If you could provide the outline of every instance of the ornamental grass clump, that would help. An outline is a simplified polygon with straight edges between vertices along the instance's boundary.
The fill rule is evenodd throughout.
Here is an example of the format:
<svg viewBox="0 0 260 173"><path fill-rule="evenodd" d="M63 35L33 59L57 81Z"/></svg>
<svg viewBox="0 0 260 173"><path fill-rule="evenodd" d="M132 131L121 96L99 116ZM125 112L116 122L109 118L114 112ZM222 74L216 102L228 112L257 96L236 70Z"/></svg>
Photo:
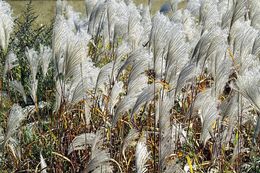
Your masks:
<svg viewBox="0 0 260 173"><path fill-rule="evenodd" d="M172 0L168 2L167 13L161 7L161 12L151 13L151 4L138 6L131 0L85 0L86 14L77 13L66 1L57 0L56 5L56 13L51 26L35 26L36 17L30 2L26 7L24 15L15 19L7 2L0 0L0 47L1 63L0 142L0 170L7 172L107 172L159 172L163 173L214 172L259 172L260 158L260 79L259 47L260 43L260 3L256 0L198 0L188 1Z"/></svg>

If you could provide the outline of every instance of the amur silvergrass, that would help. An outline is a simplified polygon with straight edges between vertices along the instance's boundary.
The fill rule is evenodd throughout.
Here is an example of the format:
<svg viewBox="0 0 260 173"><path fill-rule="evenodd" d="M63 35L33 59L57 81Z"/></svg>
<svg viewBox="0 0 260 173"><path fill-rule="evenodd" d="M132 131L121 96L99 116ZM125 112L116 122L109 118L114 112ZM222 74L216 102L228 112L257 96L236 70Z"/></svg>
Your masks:
<svg viewBox="0 0 260 173"><path fill-rule="evenodd" d="M37 43L21 48L16 39L22 26L20 22L15 22L11 7L7 2L0 0L0 29L1 81L0 90L2 99L0 104L0 170L4 172L89 172L93 173L126 172L194 173L235 172L259 173L260 163L260 60L260 0L171 0L161 7L160 11L151 14L152 0L147 4L137 6L132 0L85 0L86 13L80 14L64 1L58 0L56 4L56 13L53 25L52 37L47 40L37 38ZM26 73L19 77L19 71L26 68ZM34 19L38 18L28 13ZM55 85L48 85L49 81Z"/></svg>

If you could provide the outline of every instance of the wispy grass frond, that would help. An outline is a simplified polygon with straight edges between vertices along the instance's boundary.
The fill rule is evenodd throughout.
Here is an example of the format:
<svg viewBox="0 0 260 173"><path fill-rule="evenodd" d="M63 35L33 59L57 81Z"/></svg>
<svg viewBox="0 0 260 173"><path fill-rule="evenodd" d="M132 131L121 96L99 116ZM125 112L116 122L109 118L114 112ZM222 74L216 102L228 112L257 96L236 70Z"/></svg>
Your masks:
<svg viewBox="0 0 260 173"><path fill-rule="evenodd" d="M206 91L199 93L196 98L195 102L194 109L199 111L199 115L201 119L202 125L201 137L200 138L201 142L205 145L206 141L211 137L210 134L210 132L212 132L214 126L214 122L215 124L218 117L219 118L218 102L217 102L216 98L213 97L212 98L210 89Z"/></svg>
<svg viewBox="0 0 260 173"><path fill-rule="evenodd" d="M249 18L251 22L251 25L255 28L259 30L260 28L260 12L259 7L260 9L260 5L259 1L255 0L249 0L248 2L249 6L249 10L250 10L249 14Z"/></svg>
<svg viewBox="0 0 260 173"><path fill-rule="evenodd" d="M130 79L132 78L129 78L127 92L128 95L133 97L138 95L138 94L143 91L142 90L148 86L148 77L144 74L140 74L138 77L132 80Z"/></svg>
<svg viewBox="0 0 260 173"><path fill-rule="evenodd" d="M10 71L15 67L19 65L18 62L17 56L12 52L9 52L6 58L4 69L3 76L4 76L6 75L8 71Z"/></svg>
<svg viewBox="0 0 260 173"><path fill-rule="evenodd" d="M15 134L17 130L20 126L21 122L26 118L26 114L23 113L23 109L19 106L20 105L14 104L12 107L8 117L7 124L7 128L5 136L5 142L6 142Z"/></svg>
<svg viewBox="0 0 260 173"><path fill-rule="evenodd" d="M118 72L118 74L119 74L129 66L136 64L137 64L138 61L143 61L148 62L152 60L151 56L150 56L148 51L142 48L138 49L137 49L131 52L128 57L124 63L120 68ZM144 72L144 69L143 70Z"/></svg>
<svg viewBox="0 0 260 173"><path fill-rule="evenodd" d="M195 64L191 63L190 63L186 65L185 66L181 71L178 78L176 86L176 92L175 94L176 96L187 83L192 81L196 75L197 76L199 73L199 69Z"/></svg>
<svg viewBox="0 0 260 173"><path fill-rule="evenodd" d="M82 60L86 58L86 53L84 50L83 46L78 40L72 39L69 41L68 42L68 46L66 49L64 57L64 77L65 81L68 80L74 80L79 78L80 76L80 74L78 72L78 66L82 61Z"/></svg>
<svg viewBox="0 0 260 173"><path fill-rule="evenodd" d="M84 171L86 172L90 172L92 171L97 172L101 170L107 173L111 173L113 172L113 168L110 164L109 161L111 161L110 155L108 151L108 149L102 149L103 140L103 136L100 130L96 134L96 136L92 145L91 152L91 156L86 168Z"/></svg>
<svg viewBox="0 0 260 173"><path fill-rule="evenodd" d="M53 53L53 57L55 65L56 73L61 73L63 68L59 67L59 63L61 63L61 59L63 55L68 43L68 39L73 37L73 35L65 19L62 15L57 15L55 19L55 22L53 28L52 47Z"/></svg>
<svg viewBox="0 0 260 173"><path fill-rule="evenodd" d="M95 7L98 2L98 0L85 0L86 13L88 17L89 17L92 11Z"/></svg>
<svg viewBox="0 0 260 173"><path fill-rule="evenodd" d="M134 105L137 99L137 98L138 97L134 96L135 97L131 96L128 95L124 97L125 98L121 100L117 106L115 113L113 117L112 126L115 126L121 115L121 114L126 112L133 108Z"/></svg>
<svg viewBox="0 0 260 173"><path fill-rule="evenodd" d="M223 29L229 30L233 25L236 21L239 21L239 19L244 20L242 19L246 12L247 2L246 0L236 0L234 1L228 1L230 2L229 5L230 7L222 17L222 23L221 25Z"/></svg>
<svg viewBox="0 0 260 173"><path fill-rule="evenodd" d="M131 116L132 118L134 114L138 112L141 107L142 106L146 103L150 101L152 101L152 100L155 96L156 94L157 96L158 92L162 87L162 85L158 83L156 83L154 87L154 85L151 85L145 88L141 94L139 95L137 100L136 101L134 107L133 105L133 110L131 112Z"/></svg>
<svg viewBox="0 0 260 173"><path fill-rule="evenodd" d="M26 53L25 51L26 57L29 63L29 67L31 72L31 77L32 77L31 79L32 81L36 81L36 76L38 71L39 61L40 63L40 58L37 51L33 49L26 48Z"/></svg>
<svg viewBox="0 0 260 173"><path fill-rule="evenodd" d="M10 85L13 89L21 94L25 103L27 102L26 94L23 86L20 81L13 80L15 81L10 81Z"/></svg>
<svg viewBox="0 0 260 173"><path fill-rule="evenodd" d="M139 130L137 130L133 128L132 130L131 128L128 134L124 140L123 144L122 153L125 160L126 160L126 157L125 152L128 147L133 146L138 142L136 141L139 137L139 134L141 134L137 131Z"/></svg>
<svg viewBox="0 0 260 173"><path fill-rule="evenodd" d="M141 20L142 18L140 14L135 5L131 4L128 7L130 16L129 14L128 27L128 37L129 41L133 48L137 48L140 45L143 33L144 28L143 27L141 24Z"/></svg>
<svg viewBox="0 0 260 173"><path fill-rule="evenodd" d="M160 96L160 98L158 102L158 109L156 109L156 113L157 119L156 123L159 119L160 125L159 123L160 127L162 133L166 133L170 128L171 121L170 120L171 117L169 116L171 115L170 111L174 104L173 101L173 97L165 94L162 96Z"/></svg>
<svg viewBox="0 0 260 173"><path fill-rule="evenodd" d="M233 131L237 123L237 116L239 112L238 99L238 93L234 93L234 95L230 98L229 98L223 103L222 104L220 108L221 108L221 113L223 116L223 120L225 117L229 117L229 122L228 127L225 131L223 135L223 142L226 143L230 142L231 139L233 134Z"/></svg>
<svg viewBox="0 0 260 173"><path fill-rule="evenodd" d="M260 89L259 85L260 81L259 75L260 77L260 71L259 67L251 67L251 69L247 69L243 74L239 75L238 75L235 87L240 93L252 103L259 112L260 110Z"/></svg>
<svg viewBox="0 0 260 173"><path fill-rule="evenodd" d="M246 56L252 52L253 44L254 44L254 40L257 38L259 31L250 26L250 21L244 22L237 21L233 26L230 32L230 40L232 53L233 53L235 57L237 57L236 63L239 64L244 56Z"/></svg>
<svg viewBox="0 0 260 173"><path fill-rule="evenodd" d="M118 101L119 101L119 97L122 92L124 91L123 88L123 82L119 81L121 82L118 82L116 81L111 91L109 103L108 102L109 106L109 108L111 115L114 111L114 108Z"/></svg>
<svg viewBox="0 0 260 173"><path fill-rule="evenodd" d="M200 13L200 8L202 4L202 1L200 0L189 0L187 3L187 8L194 16L199 17Z"/></svg>
<svg viewBox="0 0 260 173"><path fill-rule="evenodd" d="M220 19L219 10L218 12L217 3L218 2L210 0L208 1L202 1L202 3L200 9L200 15L201 13L200 19L202 24L204 28L204 30L208 30L217 26L219 26L221 20Z"/></svg>
<svg viewBox="0 0 260 173"><path fill-rule="evenodd" d="M47 73L48 69L52 56L52 52L51 48L50 48L46 46L40 45L40 49L39 56L41 63L40 63L42 70L44 78L45 77Z"/></svg>
<svg viewBox="0 0 260 173"><path fill-rule="evenodd" d="M192 15L190 11L186 9L182 10L180 10L176 11L172 17L171 16L171 21L182 26L182 31L186 36L187 41L190 43L190 47L192 48L195 47L195 46L200 38L202 28L203 27L196 22L196 18Z"/></svg>
<svg viewBox="0 0 260 173"><path fill-rule="evenodd" d="M143 37L142 35L143 44L145 44L149 41L149 37L151 30L152 26L151 15L149 11L149 7L148 6L144 6L141 10L140 15L141 13L142 18L141 20L141 24L143 27Z"/></svg>
<svg viewBox="0 0 260 173"><path fill-rule="evenodd" d="M113 117L113 124L114 126L119 119L122 113L129 111L129 110L133 109L134 106L139 95L139 93L140 95L147 86L148 88L147 80L148 82L147 76L144 75L146 74L141 74L141 75L136 78L136 79L129 82L127 90L127 94L124 98L120 100L119 104L117 106L115 113Z"/></svg>
<svg viewBox="0 0 260 173"><path fill-rule="evenodd" d="M196 63L196 64L200 63L202 67L203 68L204 68L206 61L211 55L217 51L220 46L222 46L224 39L223 41L223 36L225 36L222 30L218 27L215 28L204 32L201 37L199 41L193 51L192 56L192 62Z"/></svg>
<svg viewBox="0 0 260 173"><path fill-rule="evenodd" d="M168 158L174 153L177 147L176 143L180 142L180 144L185 144L185 140L187 136L186 132L185 132L180 123L174 122L175 123L167 128L169 129L164 129L164 132L162 132L160 148L160 157L159 163L161 167L163 170L168 168L170 164L167 162L169 162ZM177 164L176 166L178 167Z"/></svg>
<svg viewBox="0 0 260 173"><path fill-rule="evenodd" d="M102 90L104 94L107 94L108 87L110 83L111 75L110 77L113 67L113 62L111 62L102 67L98 75L96 85L96 89L98 89L98 88Z"/></svg>
<svg viewBox="0 0 260 173"><path fill-rule="evenodd" d="M92 145L96 136L94 133L83 133L85 134L81 134L75 137L69 146L68 150L68 154L72 153L74 151L87 149L87 145Z"/></svg>
<svg viewBox="0 0 260 173"><path fill-rule="evenodd" d="M149 42L151 49L153 53L154 62L156 62L153 65L157 76L163 72L162 65L164 62L163 63L163 58L168 41L170 37L169 34L169 32L172 26L169 20L165 15L159 13L155 15L152 20L152 27Z"/></svg>
<svg viewBox="0 0 260 173"><path fill-rule="evenodd" d="M89 20L89 26L88 31L91 35L95 37L99 36L99 35L104 27L103 21L104 23L104 19L106 16L106 6L104 2L106 1L102 0L100 1L98 1L98 2L93 9L90 15Z"/></svg>
<svg viewBox="0 0 260 173"><path fill-rule="evenodd" d="M148 161L149 157L149 153L147 149L146 142L146 141L145 137L141 137L138 142L136 148L136 168L137 173L143 173L147 172L148 169L146 167L146 162Z"/></svg>
<svg viewBox="0 0 260 173"><path fill-rule="evenodd" d="M166 61L166 79L172 86L172 84L176 84L177 80L177 75L179 75L180 71L188 61L189 59L189 55L190 49L188 43L186 43L186 39L183 31L182 28L177 25L174 25L170 31L170 37L169 41L167 54Z"/></svg>
<svg viewBox="0 0 260 173"><path fill-rule="evenodd" d="M21 153L21 149L20 144L18 139L14 137L10 137L8 141L6 141L5 146L5 150L6 148L8 152L9 151L11 155L15 158L16 162L16 163L20 163L22 157Z"/></svg>
<svg viewBox="0 0 260 173"><path fill-rule="evenodd" d="M34 80L36 81L30 81L30 84L29 89L31 97L36 105L37 103L37 94L38 84L38 80Z"/></svg>
<svg viewBox="0 0 260 173"><path fill-rule="evenodd" d="M41 153L40 155L40 159L41 169L41 173L47 173L47 169L46 171L47 168L47 165Z"/></svg>
<svg viewBox="0 0 260 173"><path fill-rule="evenodd" d="M148 67L149 69L149 61L145 60L138 60L140 61L136 61L132 67L131 71L129 75L128 82L128 87L134 86L131 84L131 83L139 77L140 77L140 75L145 73L145 72L149 70ZM140 87L136 86L135 87L139 88Z"/></svg>
<svg viewBox="0 0 260 173"><path fill-rule="evenodd" d="M3 51L3 52L8 53L6 52L9 44L10 35L13 30L14 24L14 20L12 16L12 11L9 4L6 2L1 0L0 3L0 45Z"/></svg>

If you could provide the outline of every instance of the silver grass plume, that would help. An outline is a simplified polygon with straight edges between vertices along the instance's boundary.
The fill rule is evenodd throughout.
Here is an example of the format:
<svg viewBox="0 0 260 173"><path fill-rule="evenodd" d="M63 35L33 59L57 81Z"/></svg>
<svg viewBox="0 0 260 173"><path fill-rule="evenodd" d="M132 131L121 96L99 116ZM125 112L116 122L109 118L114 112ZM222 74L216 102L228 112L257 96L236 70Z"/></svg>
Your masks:
<svg viewBox="0 0 260 173"><path fill-rule="evenodd" d="M159 13L155 15L152 20L152 27L149 42L154 58L153 63L154 61L154 67L156 75L157 76L164 72L162 68L160 67L164 66L164 62L165 64L163 57L164 56L167 44L170 37L169 34L170 29L172 26L172 25L167 17L162 14L159 14Z"/></svg>
<svg viewBox="0 0 260 173"><path fill-rule="evenodd" d="M249 5L249 10L250 10L249 14L249 18L251 22L251 26L252 26L257 29L259 30L260 28L260 2L256 0L250 0L248 1Z"/></svg>
<svg viewBox="0 0 260 173"><path fill-rule="evenodd" d="M12 11L9 4L7 2L0 0L0 46L4 52L6 52L8 47L10 36L11 32L13 31L14 21L14 20L12 16Z"/></svg>
<svg viewBox="0 0 260 173"><path fill-rule="evenodd" d="M98 75L95 89L98 90L96 89L101 89L103 93L107 95L108 93L109 86L111 77L110 75L113 68L113 63L115 62L111 62L107 64L102 67ZM114 78L113 76L112 78Z"/></svg>
<svg viewBox="0 0 260 173"><path fill-rule="evenodd" d="M31 75L31 81L34 81L32 82L36 81L36 76L38 71L38 67L40 60L38 53L38 52L33 49L26 48L26 50L25 54L27 59L29 63L29 66L31 74L30 77Z"/></svg>
<svg viewBox="0 0 260 173"><path fill-rule="evenodd" d="M85 82L79 81L75 87L72 87L70 88L71 90L69 97L67 98L69 102L73 104L77 104L79 101L83 100L85 96L87 91L89 91L94 88L92 88L88 86L93 86L93 84L89 82L87 78L83 78L83 81Z"/></svg>
<svg viewBox="0 0 260 173"><path fill-rule="evenodd" d="M202 1L201 3L202 0L188 0L187 4L187 8L194 16L198 18L200 14L200 9L201 5Z"/></svg>
<svg viewBox="0 0 260 173"><path fill-rule="evenodd" d="M77 12L74 11L72 6L67 5L66 8L66 12L64 16L65 16L66 20L68 25L74 33L76 33L80 30L81 26L79 26L83 23L80 20L80 14L81 13Z"/></svg>
<svg viewBox="0 0 260 173"><path fill-rule="evenodd" d="M139 86L145 82L147 82L147 80L143 80L145 81L140 83L139 84L135 82L139 79L137 78L139 78L149 70L149 65L151 64L150 59L145 59L145 58L143 59L134 61L134 62L131 69L128 79L128 86L127 91L128 89L128 94L130 94L132 89L137 90L138 90ZM142 56L145 57L145 55Z"/></svg>
<svg viewBox="0 0 260 173"><path fill-rule="evenodd" d="M232 86L237 90L246 98L251 102L258 111L260 111L260 87L259 89L260 80L259 76L260 72L259 66L255 67L251 67L251 68L246 70L243 74L238 75L235 85Z"/></svg>
<svg viewBox="0 0 260 173"><path fill-rule="evenodd" d="M131 116L132 118L134 114L138 112L141 107L146 103L152 101L155 96L156 95L157 95L159 91L162 87L163 86L159 83L156 83L154 87L154 85L150 85L144 89L142 93L140 94L139 95L131 112Z"/></svg>
<svg viewBox="0 0 260 173"><path fill-rule="evenodd" d="M163 134L162 141L161 139L160 158L159 162L161 167L162 168L168 169L170 168L172 163L168 163L171 162L168 158L172 156L172 154L174 154L176 150L176 145L179 141L180 142L182 146L184 144L187 137L185 132L180 123L174 122Z"/></svg>
<svg viewBox="0 0 260 173"><path fill-rule="evenodd" d="M145 87L146 88L148 86L147 81L148 81L147 76L144 75L146 74L141 74L134 80L130 82L127 91L127 95L122 99L121 100L117 106L115 113L113 117L112 125L114 126L120 117L122 113L126 112L129 110L133 109L134 106L139 95L140 94L141 94Z"/></svg>
<svg viewBox="0 0 260 173"><path fill-rule="evenodd" d="M13 80L15 81L10 81L10 85L13 89L21 94L25 103L27 102L26 94L23 86L20 81Z"/></svg>
<svg viewBox="0 0 260 173"><path fill-rule="evenodd" d="M30 95L36 105L37 103L37 98L38 80L36 78L38 70L38 68L40 61L40 57L38 52L32 48L33 49L29 49L27 46L25 54L27 59L29 63L30 75L29 87Z"/></svg>
<svg viewBox="0 0 260 173"><path fill-rule="evenodd" d="M238 94L236 92L235 94L230 97L232 98L229 98L222 103L220 107L222 116L223 116L223 119L227 117L228 117L228 122L229 120L228 126L223 134L223 138L222 142L225 144L228 144L226 143L230 142L233 132L233 130L235 127L236 123L233 123L237 121L237 116L239 112L238 107L238 101L237 103L238 98Z"/></svg>
<svg viewBox="0 0 260 173"><path fill-rule="evenodd" d="M148 161L150 153L148 152L146 144L146 137L144 136L142 136L139 140L136 147L136 155L135 153L136 159L136 167L137 171L135 172L140 173L144 173L148 171L148 169L146 167L146 162Z"/></svg>
<svg viewBox="0 0 260 173"><path fill-rule="evenodd" d="M62 98L66 101L71 101L72 97L74 102L79 100L74 97L76 92L80 93L84 93L87 85L88 87L90 82L81 81L84 78L86 78L86 76L82 74L82 67L87 65L82 61L86 59L86 51L84 46L83 41L79 36L72 31L73 29L69 25L67 20L61 15L57 15L54 26L53 37L53 55L55 67L56 74L55 75L57 81L56 86L57 90L56 97L56 110L58 109L61 102ZM80 82L84 85L84 89L80 92L74 90L76 89L80 89Z"/></svg>
<svg viewBox="0 0 260 173"><path fill-rule="evenodd" d="M177 80L177 76L178 76L182 68L188 63L189 59L189 54L190 50L189 45L186 41L185 35L184 35L182 27L178 25L173 25L170 31L169 32L170 39L169 40L167 51L165 72L166 74L165 75L166 81L168 81L170 85L176 84Z"/></svg>
<svg viewBox="0 0 260 173"><path fill-rule="evenodd" d="M222 17L222 22L221 27L226 30L229 31L232 27L235 22L240 20L244 20L243 17L245 15L246 11L246 6L247 1L245 0L235 0L233 1L229 1L230 3L230 7Z"/></svg>
<svg viewBox="0 0 260 173"><path fill-rule="evenodd" d="M199 41L195 47L193 51L191 59L193 63L199 64L203 67L201 68L204 69L208 58L215 53L219 46L222 46L223 41L222 37L223 33L221 29L218 27L215 28L210 30L206 30L202 35Z"/></svg>
<svg viewBox="0 0 260 173"><path fill-rule="evenodd" d="M221 19L220 21L220 17L217 6L217 2L214 0L204 0L201 5L200 12L201 16L200 17L201 22L204 28L202 29L207 30L208 30L215 27L220 25Z"/></svg>
<svg viewBox="0 0 260 173"><path fill-rule="evenodd" d="M36 105L37 102L37 94L38 84L38 80L33 81L32 79L30 82L30 84L29 89L31 97Z"/></svg>
<svg viewBox="0 0 260 173"><path fill-rule="evenodd" d="M106 6L104 2L106 1L104 0L100 0L102 1L98 1L98 2L93 9L89 17L89 24L88 31L91 35L95 37L99 35L101 32L104 26L103 22L106 15L105 10L106 12Z"/></svg>
<svg viewBox="0 0 260 173"><path fill-rule="evenodd" d="M130 129L128 134L124 140L123 144L122 153L125 160L126 160L126 157L125 152L128 147L133 146L138 142L136 141L139 137L139 133L138 130L137 130L133 128L131 129Z"/></svg>
<svg viewBox="0 0 260 173"><path fill-rule="evenodd" d="M70 41L68 43L64 56L64 60L63 69L64 69L63 73L65 81L70 80L75 80L80 77L78 71L78 66L86 56L86 52L84 50L83 46L79 41L77 38L73 38L73 36Z"/></svg>
<svg viewBox="0 0 260 173"><path fill-rule="evenodd" d="M6 58L4 69L3 76L4 76L6 75L8 71L10 71L14 68L19 65L18 62L17 56L12 52L9 52Z"/></svg>
<svg viewBox="0 0 260 173"><path fill-rule="evenodd" d="M228 81L230 73L231 73L232 65L232 60L229 56L228 51L227 53L228 48L227 41L227 36L221 29L217 27L215 29L219 36L216 38L217 45L213 46L209 48L208 52L213 52L209 57L210 64L208 67L208 69L214 79L214 85L212 90L213 94L216 98L218 98L224 89L225 86Z"/></svg>
<svg viewBox="0 0 260 173"><path fill-rule="evenodd" d="M184 10L180 10L176 11L172 17L171 16L171 21L177 24L178 24L182 25L183 31L183 32L186 36L187 41L190 43L190 47L195 47L196 44L200 38L200 35L202 26L200 25L196 22L196 18L193 16L192 15L189 10L185 9Z"/></svg>
<svg viewBox="0 0 260 173"><path fill-rule="evenodd" d="M109 162L111 159L107 150L108 149L102 149L103 142L104 140L103 135L101 131L99 131L95 133L87 133L81 134L75 137L72 142L69 146L68 154L69 154L74 151L87 149L87 145L91 146L91 154L90 159L87 164L86 168L83 172L98 172L101 170L108 173L112 173L113 169Z"/></svg>
<svg viewBox="0 0 260 173"><path fill-rule="evenodd" d="M141 73L138 77L132 80L131 79L130 77L129 79L127 91L127 95L132 96L138 96L142 91L142 90L148 86L148 78L145 74Z"/></svg>
<svg viewBox="0 0 260 173"><path fill-rule="evenodd" d="M202 130L201 134L200 141L205 145L207 141L211 136L210 137L210 132L212 132L214 124L219 117L220 114L218 108L218 103L219 105L217 98L211 96L211 89L209 89L205 91L198 94L195 101L194 108L196 111L197 109L202 123Z"/></svg>
<svg viewBox="0 0 260 173"><path fill-rule="evenodd" d="M41 173L47 173L47 170L46 172L47 165L42 155L43 154L40 154L40 158L41 170L42 170Z"/></svg>
<svg viewBox="0 0 260 173"><path fill-rule="evenodd" d="M139 49L134 50L130 53L128 57L121 66L118 72L118 74L122 74L120 73L128 67L128 66L132 66L138 63L138 61L146 61L146 62L151 64L152 57L151 56L147 50L143 48L139 48ZM142 70L145 71L145 69Z"/></svg>
<svg viewBox="0 0 260 173"><path fill-rule="evenodd" d="M157 125L159 119L160 137L161 141L160 142L160 147L159 152L160 150L159 163L160 167L163 168L165 164L165 162L164 164L166 158L172 151L175 147L174 146L176 141L172 141L175 139L171 139L171 115L170 111L173 106L173 101L170 99L173 97L168 96L168 95L161 91L163 93L160 93L158 104L158 106L156 110L156 123Z"/></svg>
<svg viewBox="0 0 260 173"><path fill-rule="evenodd" d="M244 22L237 21L233 26L230 32L230 38L231 50L233 54L234 57L237 57L235 61L236 64L239 65L244 57L251 53L253 50L254 41L257 37L259 33L259 31L250 26L250 21Z"/></svg>
<svg viewBox="0 0 260 173"><path fill-rule="evenodd" d="M75 104L79 102L80 101L84 100L84 108L85 118L86 124L89 124L91 118L90 109L90 108L92 104L90 100L91 100L91 96L88 93L93 91L94 90L97 79L98 73L99 73L99 69L95 67L90 59L91 58L87 58L77 67L82 70L78 73L81 73L81 78L77 78L79 79L74 82L75 83L74 86L72 87L71 88L71 93L69 96L68 101L73 104ZM76 84L78 85L75 86L75 84Z"/></svg>
<svg viewBox="0 0 260 173"><path fill-rule="evenodd" d="M21 122L25 119L27 115L23 113L23 109L19 106L20 105L14 104L12 107L8 117L7 124L7 128L5 136L5 143L9 141L10 139L16 132L20 126Z"/></svg>
<svg viewBox="0 0 260 173"><path fill-rule="evenodd" d="M15 159L19 161L20 162L22 157L21 154L21 149L19 141L16 137L10 137L8 141L7 140L5 144L4 142L6 148L7 147L8 147L8 151L10 151L12 156L16 158Z"/></svg>
<svg viewBox="0 0 260 173"><path fill-rule="evenodd" d="M107 173L112 173L113 171L113 169L109 162L111 159L109 154L108 149L102 149L102 147L104 139L103 135L101 131L96 132L96 136L92 144L91 150L91 154L90 159L87 165L87 168L83 171L87 172L91 172L92 171L97 173L98 172L101 170Z"/></svg>
<svg viewBox="0 0 260 173"><path fill-rule="evenodd" d="M258 57L260 56L260 35L258 34L259 35L255 38L252 50L252 54Z"/></svg>
<svg viewBox="0 0 260 173"><path fill-rule="evenodd" d="M252 123L255 123L254 120L257 116L254 115L254 107L252 107L251 101L250 101L246 99L241 99L241 95L240 97L239 96L238 92L234 92L230 97L231 98L226 99L220 106L220 108L223 120L224 120L228 121L228 125L225 129L222 135L221 140L224 144L227 144L235 138L236 134L234 134L234 129L238 123L238 114L241 114L242 118L243 117L242 121L240 125L245 125L243 124L248 123L248 120L252 120ZM241 103L238 102L239 99L241 100ZM254 119L252 117L256 117ZM241 109L241 113L240 111Z"/></svg>
<svg viewBox="0 0 260 173"><path fill-rule="evenodd" d="M123 92L123 82L119 81L119 82L116 81L111 91L108 105L109 105L109 109L111 114L113 114L115 105L118 103L120 94L121 93Z"/></svg>
<svg viewBox="0 0 260 173"><path fill-rule="evenodd" d="M75 137L71 143L68 148L68 154L70 154L74 151L87 149L86 148L88 147L85 145L92 145L94 141L95 137L96 139L96 134L92 133L83 133L85 134L81 134Z"/></svg>
<svg viewBox="0 0 260 173"><path fill-rule="evenodd" d="M46 46L40 45L40 49L39 56L41 62L40 63L43 75L45 77L47 73L48 69L52 56L52 52L51 48L50 48Z"/></svg>
<svg viewBox="0 0 260 173"><path fill-rule="evenodd" d="M86 12L88 19L93 9L94 7L95 9L95 7L98 2L98 0L85 0L85 2Z"/></svg>
<svg viewBox="0 0 260 173"><path fill-rule="evenodd" d="M148 6L144 6L141 10L140 8L140 15L142 16L141 23L141 24L143 27L142 43L144 44L148 42L149 41L149 37L151 30L152 26L151 15L149 9L149 7Z"/></svg>
<svg viewBox="0 0 260 173"><path fill-rule="evenodd" d="M173 106L174 105L173 100L174 95L168 95L168 94L164 92L160 94L158 103L158 107L156 111L157 116L159 120L160 134L160 145L159 154L160 152L159 160L159 164L162 170L163 170L168 167L167 158L172 156L170 155L173 154L176 149L176 145L179 140L182 144L185 142L186 134L186 132L182 129L181 124L175 121L172 125L171 122L171 112L170 112Z"/></svg>
<svg viewBox="0 0 260 173"><path fill-rule="evenodd" d="M135 5L131 4L128 7L129 12L128 27L128 35L129 43L133 46L131 47L136 48L140 45L143 33L144 28L143 27L141 24L141 20L142 18L140 14Z"/></svg>
<svg viewBox="0 0 260 173"><path fill-rule="evenodd" d="M186 85L189 83L191 83L195 77L199 74L200 70L199 66L195 66L197 65L194 63L189 63L185 65L181 71L178 77L178 80L177 80L175 96L180 93L181 89Z"/></svg>

